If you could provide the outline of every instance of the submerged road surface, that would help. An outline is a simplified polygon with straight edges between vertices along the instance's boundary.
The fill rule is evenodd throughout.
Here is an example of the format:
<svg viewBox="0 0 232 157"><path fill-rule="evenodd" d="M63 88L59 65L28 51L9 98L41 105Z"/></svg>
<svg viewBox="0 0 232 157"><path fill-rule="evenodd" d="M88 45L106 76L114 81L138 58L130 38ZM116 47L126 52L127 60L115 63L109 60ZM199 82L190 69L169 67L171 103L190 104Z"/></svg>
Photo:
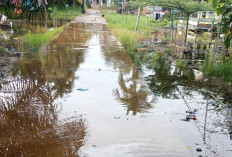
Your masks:
<svg viewBox="0 0 232 157"><path fill-rule="evenodd" d="M88 9L85 15L78 16L59 36L48 45L41 47L39 54L28 54L19 59L14 65L12 76L8 78L1 84L0 93L1 98L0 103L0 156L37 156L62 157L66 156L99 157L151 157L155 156L159 157L163 156L182 157L195 156L207 154L205 148L200 143L196 144L194 140L199 134L190 134L192 137L187 138L193 141L185 141L177 123L173 123L167 113L169 109L166 109L161 105L167 103L164 101L159 101L157 97L153 95L148 86L128 55L125 53L123 47L107 27L107 23L98 9ZM197 152L196 147L201 147L202 152Z"/></svg>

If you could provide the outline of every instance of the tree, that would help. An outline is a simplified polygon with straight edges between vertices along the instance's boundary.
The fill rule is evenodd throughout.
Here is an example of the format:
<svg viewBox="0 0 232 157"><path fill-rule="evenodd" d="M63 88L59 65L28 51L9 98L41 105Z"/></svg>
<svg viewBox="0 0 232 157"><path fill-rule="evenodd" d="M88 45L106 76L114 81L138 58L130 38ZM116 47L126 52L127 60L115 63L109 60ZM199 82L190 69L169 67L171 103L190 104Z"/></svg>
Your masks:
<svg viewBox="0 0 232 157"><path fill-rule="evenodd" d="M225 45L227 48L231 47L232 37L232 0L209 0L209 2L211 2L213 7L218 15L222 15L222 18L221 23L218 24L221 26L220 33L221 33L225 34L224 41L225 41Z"/></svg>

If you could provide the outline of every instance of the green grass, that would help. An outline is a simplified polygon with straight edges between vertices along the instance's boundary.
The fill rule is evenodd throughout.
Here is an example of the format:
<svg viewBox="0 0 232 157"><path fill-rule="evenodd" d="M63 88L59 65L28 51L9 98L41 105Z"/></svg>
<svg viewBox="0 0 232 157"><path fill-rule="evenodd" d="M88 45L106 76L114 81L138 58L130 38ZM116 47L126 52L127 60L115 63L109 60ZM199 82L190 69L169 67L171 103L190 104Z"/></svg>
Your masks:
<svg viewBox="0 0 232 157"><path fill-rule="evenodd" d="M176 60L176 66L180 68L185 68L187 65L185 61L179 58L177 59Z"/></svg>
<svg viewBox="0 0 232 157"><path fill-rule="evenodd" d="M141 16L138 28L138 31L135 31L135 28L137 17L136 15L124 15L113 13L104 13L106 19L109 24L110 29L112 30L116 37L117 37L133 60L135 59L135 53L138 47L138 42L142 36L145 36L154 29L152 25L153 24L147 24L146 17Z"/></svg>
<svg viewBox="0 0 232 157"><path fill-rule="evenodd" d="M170 21L166 18L164 18L160 21L155 21L154 19L150 22L154 23L154 26L157 27L168 27L170 25ZM175 25L175 20L174 23Z"/></svg>
<svg viewBox="0 0 232 157"><path fill-rule="evenodd" d="M59 33L63 30L65 26L60 26L62 27L58 27L53 30L48 30L44 33L35 33L35 34L30 32L26 34L25 33L24 39L25 43L29 46L27 47L39 47L43 44L47 43L48 42L52 39Z"/></svg>
<svg viewBox="0 0 232 157"><path fill-rule="evenodd" d="M75 10L74 11L72 7L70 7L66 9L64 8L60 8L60 9L58 8L56 12L54 11L52 15L53 15L53 17L54 19L57 15L57 19L60 20L65 20L66 18L66 10L67 12L67 20L70 20L68 21L72 20L77 16L81 14L81 8L79 7L75 8L77 9Z"/></svg>
<svg viewBox="0 0 232 157"><path fill-rule="evenodd" d="M152 18L148 18L144 16L140 16L139 26L137 31L135 31L135 27L137 19L137 15L130 15L132 14L127 15L105 12L104 14L106 19L109 24L110 29L111 29L116 37L117 37L124 47L126 51L130 56L139 69L140 65L141 67L140 58L141 60L141 55L137 52L138 44L139 42L144 40L145 39L150 39L151 37L151 32L158 29L158 27L168 26L170 21L165 18L160 22L156 21Z"/></svg>
<svg viewBox="0 0 232 157"><path fill-rule="evenodd" d="M104 15L107 20L109 24L111 29L117 29L121 28L133 31L135 30L136 20L137 22L137 16L135 15L125 15L113 13L104 13ZM143 16L140 16L140 20L138 28L138 31L151 31L155 28L152 27L155 26L151 23L147 22L147 18Z"/></svg>
<svg viewBox="0 0 232 157"><path fill-rule="evenodd" d="M216 76L216 77L224 79L225 81L229 81L232 82L232 60L228 60L224 62L215 63L211 60L213 59L209 59L206 63L204 70L204 73L209 76Z"/></svg>
<svg viewBox="0 0 232 157"><path fill-rule="evenodd" d="M5 51L4 47L0 46L0 56L2 56L5 52Z"/></svg>

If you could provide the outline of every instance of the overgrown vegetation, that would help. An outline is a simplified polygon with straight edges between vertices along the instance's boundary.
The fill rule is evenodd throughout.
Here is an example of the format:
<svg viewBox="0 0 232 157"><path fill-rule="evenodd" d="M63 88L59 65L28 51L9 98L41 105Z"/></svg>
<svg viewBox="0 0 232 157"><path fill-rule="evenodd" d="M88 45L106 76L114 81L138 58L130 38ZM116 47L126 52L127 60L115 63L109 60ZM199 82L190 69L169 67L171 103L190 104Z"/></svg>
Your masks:
<svg viewBox="0 0 232 157"><path fill-rule="evenodd" d="M55 18L59 20L68 20L68 21L72 20L77 16L81 14L81 9L82 8L78 7L74 10L70 7L68 8L62 8L55 10L52 11L52 18Z"/></svg>
<svg viewBox="0 0 232 157"><path fill-rule="evenodd" d="M109 24L111 29L124 29L129 30L131 31L135 29L136 19L137 21L137 17L138 16L129 14L127 15L117 14L113 13L109 13L105 12L104 14ZM148 22L146 17L141 17L138 31L142 32L143 31L152 31L154 25ZM136 33L135 31L134 33Z"/></svg>
<svg viewBox="0 0 232 157"><path fill-rule="evenodd" d="M135 15L126 15L111 13L104 13L105 17L107 20L111 29L116 36L125 48L128 53L132 58L135 62L136 57L135 53L136 53L138 46L139 41L143 41L145 39L150 37L150 31L154 31L154 27L159 24L157 23L159 22L153 22L156 20L152 20L148 19L144 16L140 17L140 21L138 29L138 31L134 31L137 18L137 16ZM159 23L161 25L167 25L167 20L165 19L160 22Z"/></svg>
<svg viewBox="0 0 232 157"><path fill-rule="evenodd" d="M4 47L0 46L0 56L4 55L6 53Z"/></svg>
<svg viewBox="0 0 232 157"><path fill-rule="evenodd" d="M46 43L56 36L59 33L63 30L65 26L60 27L54 28L54 30L48 30L44 33L33 33L30 32L26 34L25 33L24 40L28 47L37 47L41 46L41 45Z"/></svg>
<svg viewBox="0 0 232 157"><path fill-rule="evenodd" d="M211 76L215 76L219 78L223 78L224 80L232 82L232 61L231 59L222 57L218 58L216 62L214 61L212 57L211 57L206 61L205 65L204 69L203 69L206 75Z"/></svg>

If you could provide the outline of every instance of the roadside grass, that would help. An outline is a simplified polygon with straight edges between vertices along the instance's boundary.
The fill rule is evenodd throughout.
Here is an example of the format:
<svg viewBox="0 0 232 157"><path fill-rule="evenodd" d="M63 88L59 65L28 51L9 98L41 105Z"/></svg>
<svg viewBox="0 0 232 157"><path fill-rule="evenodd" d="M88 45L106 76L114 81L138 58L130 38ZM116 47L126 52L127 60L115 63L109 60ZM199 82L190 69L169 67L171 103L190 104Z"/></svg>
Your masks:
<svg viewBox="0 0 232 157"><path fill-rule="evenodd" d="M232 82L232 60L230 59L222 61L220 58L220 62L217 63L213 62L212 58L209 58L206 62L204 69L204 73L209 76L216 76L216 77L224 79L225 81L229 81Z"/></svg>
<svg viewBox="0 0 232 157"><path fill-rule="evenodd" d="M136 15L125 15L113 13L109 13L105 12L104 15L106 19L109 24L110 29L111 29L116 37L117 37L124 47L129 55L133 58L131 59L135 59L135 53L138 47L138 43L141 38L146 38L144 37L150 33L154 28L152 24L147 23L147 21L146 17L141 16L138 28L138 31L135 31L135 28L137 17Z"/></svg>
<svg viewBox="0 0 232 157"><path fill-rule="evenodd" d="M51 40L64 29L65 26L61 26L61 27L54 28L54 30L47 30L46 32L42 33L34 33L28 32L30 33L25 34L24 38L25 44L29 47L38 47L50 41Z"/></svg>
<svg viewBox="0 0 232 157"><path fill-rule="evenodd" d="M104 13L104 15L107 20L109 24L111 29L118 28L123 28L134 32L135 28L137 17L136 15L130 15L132 14L125 15L113 13ZM138 28L138 31L152 31L154 29L151 23L147 23L147 21L146 17L142 16L140 16L140 20Z"/></svg>
<svg viewBox="0 0 232 157"><path fill-rule="evenodd" d="M78 6L74 11L72 7L64 8L59 8L55 11L53 13L53 18L55 18L55 17L59 20L66 20L66 18L67 16L67 20L71 21L72 20L77 16L81 14L81 7Z"/></svg>
<svg viewBox="0 0 232 157"><path fill-rule="evenodd" d="M146 17L141 15L137 31L135 31L135 27L137 19L137 15L133 15L131 14L125 15L114 13L104 12L104 15L106 19L109 24L109 27L122 44L129 55L137 66L139 68L141 67L141 63L143 59L142 54L138 53L137 51L139 47L139 43L141 43L146 39L150 39L152 35L151 32L156 31L160 27L164 27L169 25L169 20L165 18L160 21L155 21L155 19L151 17Z"/></svg>

